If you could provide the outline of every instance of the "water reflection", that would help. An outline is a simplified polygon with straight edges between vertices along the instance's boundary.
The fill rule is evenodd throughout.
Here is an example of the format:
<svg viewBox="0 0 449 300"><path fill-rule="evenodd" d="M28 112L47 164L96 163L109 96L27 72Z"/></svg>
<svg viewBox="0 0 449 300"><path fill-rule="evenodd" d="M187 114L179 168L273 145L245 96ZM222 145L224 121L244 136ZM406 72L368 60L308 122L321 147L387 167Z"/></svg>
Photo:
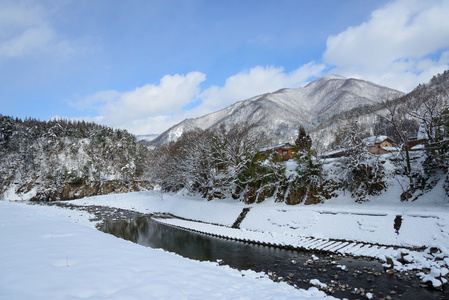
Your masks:
<svg viewBox="0 0 449 300"><path fill-rule="evenodd" d="M318 279L324 283L335 286L333 295L337 297L345 297L349 299L361 298L359 294L353 294L355 288L373 292L379 298L384 297L394 291L396 298L401 294L402 299L445 299L449 294L421 287L419 282L414 278L406 280L393 276L388 276L383 272L383 268L379 262L314 253L318 260L311 262L312 253L308 252L297 251L233 241L207 236L170 227L144 216L136 216L136 217L118 220L106 219L103 224L101 230L127 240L149 247L163 249L191 259L211 261L221 260L226 264L238 269L246 269L273 274L273 278L283 278L291 284L306 289L310 287L309 283L310 279ZM346 265L347 271L343 270L336 265ZM375 276L376 271L383 274L380 276Z"/></svg>
<svg viewBox="0 0 449 300"><path fill-rule="evenodd" d="M291 251L281 249L272 247L267 247L206 236L191 232L175 229L160 223L148 217L137 217L124 220L105 220L101 230L127 240L146 246L153 248L159 248L176 253L187 258L204 261L212 261L223 260L238 265L240 269L249 269L260 268L261 265L270 266L274 258L278 260L284 259L291 255Z"/></svg>

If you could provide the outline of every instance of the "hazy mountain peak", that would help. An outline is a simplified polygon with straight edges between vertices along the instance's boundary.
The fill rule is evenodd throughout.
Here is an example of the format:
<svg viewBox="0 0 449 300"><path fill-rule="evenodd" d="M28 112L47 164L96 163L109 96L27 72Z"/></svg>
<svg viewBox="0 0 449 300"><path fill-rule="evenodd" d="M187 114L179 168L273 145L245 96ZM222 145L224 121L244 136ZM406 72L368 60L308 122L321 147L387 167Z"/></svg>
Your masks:
<svg viewBox="0 0 449 300"><path fill-rule="evenodd" d="M226 108L195 119L188 119L174 126L163 133L152 142L156 144L164 144L177 139L185 132L197 128L205 130L217 128L223 125L228 128L245 121L257 126L255 130L263 130L273 137L277 137L280 141L285 140L295 135L299 125L303 125L309 130L313 129L323 121L330 119L333 115L388 98L394 98L404 94L401 92L366 81L352 78L347 78L337 75L325 75L303 87L291 89L287 88L281 89L271 93L262 94L236 103Z"/></svg>
<svg viewBox="0 0 449 300"><path fill-rule="evenodd" d="M336 74L327 74L317 79L318 80L324 80L341 79L347 79L346 77Z"/></svg>

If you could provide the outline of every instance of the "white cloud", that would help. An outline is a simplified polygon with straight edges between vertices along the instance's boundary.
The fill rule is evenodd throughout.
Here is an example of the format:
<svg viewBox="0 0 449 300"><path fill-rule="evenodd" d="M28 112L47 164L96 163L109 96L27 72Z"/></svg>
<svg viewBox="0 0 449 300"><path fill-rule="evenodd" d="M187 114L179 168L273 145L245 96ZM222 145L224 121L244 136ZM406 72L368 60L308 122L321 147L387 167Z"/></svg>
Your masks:
<svg viewBox="0 0 449 300"><path fill-rule="evenodd" d="M2 1L0 4L0 60L5 59L21 57L29 55L39 55L44 53L54 55L68 55L74 53L75 50L72 42L58 38L55 28L49 23L45 8L32 2L22 1Z"/></svg>
<svg viewBox="0 0 449 300"><path fill-rule="evenodd" d="M357 26L348 28L343 32L335 36L330 36L327 41L327 48L323 56L324 62L335 67L334 72L349 77L356 77L371 80L377 83L407 91L411 90L418 84L429 80L431 76L448 68L447 52L449 45L449 1L439 0L430 1L412 0L399 0L388 4L372 13L369 21Z"/></svg>
<svg viewBox="0 0 449 300"><path fill-rule="evenodd" d="M4 41L0 45L0 57L7 58L11 58L23 56L33 54L31 55L39 54L45 52L52 52L52 48L57 50L58 46L58 43L54 42L54 34L52 29L46 26L36 27L28 28L16 36L10 38Z"/></svg>
<svg viewBox="0 0 449 300"><path fill-rule="evenodd" d="M136 134L152 134L157 133L155 134L161 133L169 128L174 125L180 122L184 119L180 113L175 115L167 115L149 116L138 119L129 120L125 125L118 127L126 129L130 132Z"/></svg>
<svg viewBox="0 0 449 300"><path fill-rule="evenodd" d="M137 134L159 133L167 129L171 126L182 120L183 107L196 99L200 92L200 85L205 79L205 74L198 72L191 72L186 75L165 75L160 81L158 85L154 84L147 84L134 90L121 93L113 90L102 91L88 96L83 99L71 103L72 106L80 110L96 110L101 117L95 117L95 120L101 120L101 123L114 127L123 128ZM93 118L85 117L85 121Z"/></svg>
<svg viewBox="0 0 449 300"><path fill-rule="evenodd" d="M85 111L86 110L96 110L99 106L114 102L120 98L121 94L120 92L113 90L108 90L104 91L101 91L81 99L77 95L77 101L72 101L68 100L69 105L79 110Z"/></svg>
<svg viewBox="0 0 449 300"><path fill-rule="evenodd" d="M148 84L142 87L138 87L133 91L123 93L117 102L109 102L101 109L101 113L109 119L112 123L116 124L122 122L135 124L137 120L157 117L173 113L179 111L197 97L200 91L200 83L205 80L205 74L198 72L191 72L186 75L165 75L160 81L159 85Z"/></svg>
<svg viewBox="0 0 449 300"><path fill-rule="evenodd" d="M198 72L191 72L186 75L166 75L161 79L159 84L147 84L132 91L121 93L111 90L96 93L70 104L80 110L96 110L99 116L81 118L88 121L96 121L114 127L126 129L133 133L138 134L160 133L172 126L187 118L198 117L234 103L239 100L247 99L253 96L287 87L299 87L307 83L309 78L322 76L325 65L310 63L288 73L284 72L283 68L269 67L256 67L246 72L239 73L228 78L223 87L213 86L201 91L200 85L206 78L205 74ZM184 107L198 100L201 100L199 105L193 109L187 111Z"/></svg>
<svg viewBox="0 0 449 300"><path fill-rule="evenodd" d="M203 91L200 96L203 104L193 111L198 115L208 113L229 106L237 101L247 99L254 96L269 92L272 92L282 88L295 88L305 85L311 77L318 77L322 75L326 65L311 62L287 74L282 67L272 67L274 66L262 67L258 66L253 68L248 71L239 73L228 78L223 87L212 86Z"/></svg>
<svg viewBox="0 0 449 300"><path fill-rule="evenodd" d="M2 38L10 33L23 28L34 26L43 22L44 17L44 13L41 7L31 2L26 3L24 2L20 3L19 1L2 1L0 4L0 37Z"/></svg>

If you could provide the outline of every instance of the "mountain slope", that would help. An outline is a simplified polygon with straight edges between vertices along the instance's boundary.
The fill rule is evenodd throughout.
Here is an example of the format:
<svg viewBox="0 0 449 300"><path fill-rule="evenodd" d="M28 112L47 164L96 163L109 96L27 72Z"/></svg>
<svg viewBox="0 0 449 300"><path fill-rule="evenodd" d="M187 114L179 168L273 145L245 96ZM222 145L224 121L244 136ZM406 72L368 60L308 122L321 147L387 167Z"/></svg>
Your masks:
<svg viewBox="0 0 449 300"><path fill-rule="evenodd" d="M72 122L64 119L45 122L31 119L22 120L0 115L0 199L47 200L59 200L72 199L101 194L136 191L150 188L146 181L145 169L147 166L146 159L148 152L146 147L136 142L136 138L125 130L114 130L108 127L92 123L78 122Z"/></svg>
<svg viewBox="0 0 449 300"><path fill-rule="evenodd" d="M367 107L361 107L345 111L339 114L336 114L331 118L321 123L309 133L315 142L319 141L323 150L329 146L333 147L339 145L332 145L336 140L337 136L343 129L348 128L355 122L357 122L360 132L369 135L387 135L391 137L399 144L403 142L392 124L386 120L392 118L390 114L394 111L396 120L402 120L400 126L406 133L408 139L418 138L418 130L426 130L421 123L424 119L428 123L434 121L428 120L430 116L436 117L447 109L449 100L449 69L440 74L433 76L429 83L418 85L414 90L409 93L397 98L386 98L382 100L392 100ZM387 107L395 107L391 112Z"/></svg>
<svg viewBox="0 0 449 300"><path fill-rule="evenodd" d="M381 100L390 99L403 95L401 92L366 81L333 75L326 75L301 88L293 89L282 89L275 92L256 96L246 100L238 102L226 108L195 119L187 119L169 129L153 140L153 144L160 145L176 140L185 132L198 128L203 130L216 128L223 126L228 129L237 124L245 122L255 126L255 130L265 130L269 136L275 137L279 140L285 140L295 135L298 126L303 125L309 130L313 129L322 122L329 119L334 115L360 106L369 105Z"/></svg>

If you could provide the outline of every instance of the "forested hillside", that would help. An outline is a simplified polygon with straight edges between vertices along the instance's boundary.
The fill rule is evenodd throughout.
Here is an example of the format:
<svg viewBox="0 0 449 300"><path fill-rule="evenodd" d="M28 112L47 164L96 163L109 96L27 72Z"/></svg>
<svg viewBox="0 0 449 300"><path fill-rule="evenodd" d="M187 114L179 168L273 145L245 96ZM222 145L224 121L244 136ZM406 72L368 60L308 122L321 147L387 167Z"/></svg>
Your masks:
<svg viewBox="0 0 449 300"><path fill-rule="evenodd" d="M142 190L150 187L146 179L145 170L148 151L146 147L137 143L135 137L124 130L116 130L92 123L68 121L64 119L44 122L32 119L22 120L0 115L0 197L6 197L10 199L54 200L79 198L91 195Z"/></svg>
<svg viewBox="0 0 449 300"><path fill-rule="evenodd" d="M185 133L176 141L150 149L125 130L116 130L92 123L55 120L46 122L30 119L22 120L0 115L0 197L15 200L25 199L44 200L74 199L93 195L151 189L158 184L163 191L195 193L209 199L220 198L232 198L249 203L260 202L270 198L290 204L321 202L345 194L361 203L387 192L395 185L397 199L413 201L437 187L449 196L449 71L434 77L428 84L420 85L410 93L394 99L380 99L375 105L362 107L335 116L317 131L308 134L301 124L292 147L297 157L287 161L269 149L278 140L275 134L269 135L250 122L239 122L207 130L196 129ZM382 154L368 153L365 137L381 135L390 137L394 144ZM322 154L331 148L344 154L336 158ZM332 141L326 149L324 140ZM418 145L419 149L412 149L412 145ZM331 137L325 138L324 132Z"/></svg>
<svg viewBox="0 0 449 300"><path fill-rule="evenodd" d="M342 195L350 195L356 202L364 202L393 189L389 197L404 201L413 201L438 187L440 194L449 195L449 71L434 77L430 83L418 86L413 92L395 99L382 99L375 105L342 114L324 128L333 127L331 147L342 153L338 158L324 155L322 136L308 135L301 125L293 148L296 158L287 162L279 158L276 152L263 150L273 141L272 137L254 129L257 125L243 122L237 123L228 131L224 125L217 130L194 130L183 134L180 139L155 150L151 159L152 179L167 191L185 190L191 193L199 193L208 199L232 197L249 203L265 201L268 197L287 204L316 203ZM369 153L367 137L381 136L392 137L393 146L381 153ZM420 147L412 149L415 144Z"/></svg>
<svg viewBox="0 0 449 300"><path fill-rule="evenodd" d="M351 127L354 122L358 123L359 129L365 136L372 135L384 135L391 136L397 143L402 144L409 140L417 138L419 129L429 131L427 135L432 139L435 128L442 128L436 124L444 119L437 117L445 114L448 107L449 89L449 69L444 72L433 76L429 83L419 85L411 92L398 98L379 98L371 104L355 108L335 115L327 121L323 122L309 133L315 141L319 141L321 149L332 148L338 147L345 130Z"/></svg>

